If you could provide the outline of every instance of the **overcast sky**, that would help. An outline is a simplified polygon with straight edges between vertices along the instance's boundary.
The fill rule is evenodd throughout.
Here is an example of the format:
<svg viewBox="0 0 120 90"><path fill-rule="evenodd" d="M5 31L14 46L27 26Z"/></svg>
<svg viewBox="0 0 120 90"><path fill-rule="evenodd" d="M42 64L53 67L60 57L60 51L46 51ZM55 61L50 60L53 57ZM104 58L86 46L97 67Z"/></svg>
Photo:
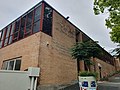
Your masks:
<svg viewBox="0 0 120 90"><path fill-rule="evenodd" d="M116 47L116 46L110 39L109 30L105 27L105 23L104 19L108 16L106 14L102 14L102 15L95 16L93 10L93 1L95 0L46 0L46 1L65 17L69 16L70 17L69 20L84 32L94 40L97 41L99 41L99 44L108 51ZM24 13L39 2L42 0L0 0L0 30L8 24Z"/></svg>

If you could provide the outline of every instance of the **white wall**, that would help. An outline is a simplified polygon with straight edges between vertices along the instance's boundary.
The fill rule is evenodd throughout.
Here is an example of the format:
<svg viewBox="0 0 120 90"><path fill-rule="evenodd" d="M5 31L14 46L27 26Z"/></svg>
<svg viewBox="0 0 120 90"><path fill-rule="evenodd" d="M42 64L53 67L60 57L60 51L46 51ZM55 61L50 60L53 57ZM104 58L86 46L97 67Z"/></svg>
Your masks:
<svg viewBox="0 0 120 90"><path fill-rule="evenodd" d="M5 71L1 70L0 73L0 90L32 90L30 89L31 87L31 81L32 77L38 77L36 76L31 76L32 72L31 74L32 70L24 71L9 71L3 70ZM34 85L35 81L35 79L32 87L34 88L34 87L35 83ZM39 76L39 72L38 70L38 74Z"/></svg>

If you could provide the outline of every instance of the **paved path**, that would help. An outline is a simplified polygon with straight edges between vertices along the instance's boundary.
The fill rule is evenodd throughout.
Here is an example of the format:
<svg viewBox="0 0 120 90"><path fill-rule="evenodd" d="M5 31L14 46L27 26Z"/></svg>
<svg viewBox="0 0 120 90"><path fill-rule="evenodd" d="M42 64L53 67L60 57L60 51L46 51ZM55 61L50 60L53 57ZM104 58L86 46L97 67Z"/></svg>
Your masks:
<svg viewBox="0 0 120 90"><path fill-rule="evenodd" d="M98 85L98 90L120 90L120 81L119 83L109 82L99 82Z"/></svg>

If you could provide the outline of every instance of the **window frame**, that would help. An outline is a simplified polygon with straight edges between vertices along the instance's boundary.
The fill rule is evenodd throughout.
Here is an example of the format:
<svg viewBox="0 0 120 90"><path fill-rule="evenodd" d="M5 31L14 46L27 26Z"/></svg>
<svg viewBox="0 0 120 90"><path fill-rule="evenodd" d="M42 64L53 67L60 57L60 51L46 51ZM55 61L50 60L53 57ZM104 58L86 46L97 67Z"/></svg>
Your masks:
<svg viewBox="0 0 120 90"><path fill-rule="evenodd" d="M0 69L5 70L11 70L16 71L16 69L15 69L17 61L20 61L20 66L18 67L20 67L19 71L21 68L21 61L22 61L20 57L18 58L17 58L6 60L3 61L2 68ZM12 62L14 62L13 65L12 69L10 69L10 62L14 61ZM7 66L4 66L5 63L7 63Z"/></svg>
<svg viewBox="0 0 120 90"><path fill-rule="evenodd" d="M2 44L0 48L0 49L9 45L20 40L25 38L26 37L36 33L40 31L42 31L43 17L44 17L43 13L44 15L44 4L46 3L40 3L38 4L31 9L29 10L18 18L1 30L2 31L3 33L4 32L4 36L2 40L0 37L1 41L0 39L0 44ZM31 27L29 31L28 32L26 31L27 25L26 26L27 22L27 18L28 18L27 16L31 11L32 13L32 20L31 24L27 27L29 28L29 26ZM24 28L22 32L21 30L21 25L22 21L21 23L23 17L26 17L25 19ZM35 17L34 14L35 16L35 11L38 10L37 13L39 14L37 20L36 18L36 22L34 22ZM7 29L10 25L10 30L9 35L7 38L6 35L8 30ZM35 28L37 28L33 25L37 24L38 29L36 30L33 29ZM18 22L18 27L16 26L17 24ZM1 32L1 36L2 38L2 34ZM39 22L39 27L38 25ZM3 31L2 30L5 30ZM21 35L23 36L20 36Z"/></svg>
<svg viewBox="0 0 120 90"><path fill-rule="evenodd" d="M6 34L4 38L4 47L8 45L9 41L9 39L11 31L11 27L12 25L11 24L7 26L6 29ZM7 39L7 43L6 41ZM8 30L9 30L9 31L8 32Z"/></svg>
<svg viewBox="0 0 120 90"><path fill-rule="evenodd" d="M41 18L43 18L42 23L42 32L52 37L52 33L53 23L53 8L49 5L45 3L44 5L43 3L43 9L44 7L43 11L44 9L43 13L43 17ZM46 15L45 11L46 9L45 8L47 7L51 9L51 18L47 19L49 18L45 18L47 17L44 15ZM47 28L46 30L46 27L49 27L45 25L47 25L48 24L50 26L49 29ZM46 21L48 20L51 21L51 22ZM50 29L51 27L51 30L48 30ZM49 9L49 11L50 11L50 10ZM50 19L51 19L52 20L50 20ZM47 23L46 24L46 22L47 22Z"/></svg>
<svg viewBox="0 0 120 90"><path fill-rule="evenodd" d="M34 15L34 9L30 10L25 16L26 16L25 27L24 37L30 36L32 33L32 28ZM26 15L28 15L32 12L31 24L27 25L28 20L28 16ZM31 27L28 31L27 30L28 27ZM30 33L30 35L27 34Z"/></svg>
<svg viewBox="0 0 120 90"><path fill-rule="evenodd" d="M41 25L42 21L41 23L42 17L41 18L42 14L42 10L43 6L42 8L43 4L40 5L34 8L34 13L33 17L34 15L33 19L32 30L32 34L36 33L37 32L41 31L40 28L41 30ZM39 7L40 9L39 15L40 13L39 19L35 21L35 15L36 11ZM34 25L37 23L39 23L39 30L35 31L34 30Z"/></svg>

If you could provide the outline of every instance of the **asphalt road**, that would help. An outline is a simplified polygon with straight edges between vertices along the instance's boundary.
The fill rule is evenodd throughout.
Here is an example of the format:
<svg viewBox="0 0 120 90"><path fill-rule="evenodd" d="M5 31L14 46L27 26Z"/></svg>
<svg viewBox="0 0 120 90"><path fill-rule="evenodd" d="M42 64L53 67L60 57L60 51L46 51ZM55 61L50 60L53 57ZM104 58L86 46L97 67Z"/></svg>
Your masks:
<svg viewBox="0 0 120 90"><path fill-rule="evenodd" d="M120 90L120 83L107 82L102 82L104 83L98 83L98 90Z"/></svg>

